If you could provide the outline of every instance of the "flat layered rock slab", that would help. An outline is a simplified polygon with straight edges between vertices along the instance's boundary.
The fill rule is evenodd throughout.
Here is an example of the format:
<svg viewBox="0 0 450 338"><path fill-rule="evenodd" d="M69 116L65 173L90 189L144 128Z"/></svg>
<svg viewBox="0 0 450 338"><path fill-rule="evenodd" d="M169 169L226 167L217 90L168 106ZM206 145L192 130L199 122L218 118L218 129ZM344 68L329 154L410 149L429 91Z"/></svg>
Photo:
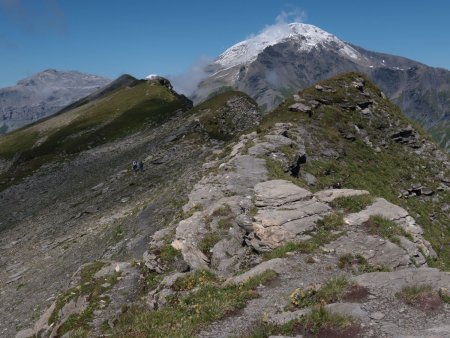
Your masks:
<svg viewBox="0 0 450 338"><path fill-rule="evenodd" d="M352 225L360 225L365 222L369 220L370 216L381 216L385 218L393 221L398 220L404 218L408 216L408 212L404 209L394 204L393 204L382 198L377 198L374 203L363 210L359 212L347 215L344 219L347 224Z"/></svg>
<svg viewBox="0 0 450 338"><path fill-rule="evenodd" d="M263 226L263 227L278 226L313 215L321 215L330 211L332 209L326 204L313 199L305 201L298 201L282 207L274 208L260 209L255 217L255 221Z"/></svg>
<svg viewBox="0 0 450 338"><path fill-rule="evenodd" d="M397 293L403 288L407 286L418 285L430 285L435 290L442 288L450 289L450 273L439 270L435 268L423 267L418 269L414 268L408 269L404 269L391 272L379 272L367 273L353 278L354 281L360 285L368 288L372 290L377 289L387 290L393 294Z"/></svg>
<svg viewBox="0 0 450 338"><path fill-rule="evenodd" d="M350 254L353 255L360 255L366 259L370 264L387 266L391 268L396 268L402 266L406 266L411 262L408 253L402 248L388 241L376 236L368 235L364 233L351 232L346 235L339 238L335 241L325 246L327 250L335 252L338 257Z"/></svg>
<svg viewBox="0 0 450 338"><path fill-rule="evenodd" d="M228 279L225 283L226 285L235 284L240 284L244 283L250 279L259 275L263 274L264 272L271 271L278 273L286 272L289 267L286 262L286 259L276 258L271 260L263 262L244 273L233 277Z"/></svg>
<svg viewBox="0 0 450 338"><path fill-rule="evenodd" d="M297 201L308 199L312 197L312 193L311 192L296 185L288 181L284 180L272 180L256 184L254 188L256 200L256 206L261 207L274 206L279 206Z"/></svg>

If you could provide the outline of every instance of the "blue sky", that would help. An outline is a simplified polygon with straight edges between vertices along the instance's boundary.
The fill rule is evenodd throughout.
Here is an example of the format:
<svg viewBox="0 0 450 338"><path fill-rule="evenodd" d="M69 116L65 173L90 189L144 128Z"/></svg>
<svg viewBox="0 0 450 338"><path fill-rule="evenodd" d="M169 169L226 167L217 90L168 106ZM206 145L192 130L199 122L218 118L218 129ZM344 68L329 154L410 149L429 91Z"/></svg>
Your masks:
<svg viewBox="0 0 450 338"><path fill-rule="evenodd" d="M450 1L446 0L389 0L366 1L344 0L289 0L226 0L175 0L169 1L139 0L0 0L0 87L12 85L18 80L39 71L49 68L87 72L114 78L126 72L140 78L152 73L174 75L182 73L204 56L215 57L232 45L276 22L280 14L289 22L296 18L319 27L345 40L367 49L404 56L430 65L450 69Z"/></svg>

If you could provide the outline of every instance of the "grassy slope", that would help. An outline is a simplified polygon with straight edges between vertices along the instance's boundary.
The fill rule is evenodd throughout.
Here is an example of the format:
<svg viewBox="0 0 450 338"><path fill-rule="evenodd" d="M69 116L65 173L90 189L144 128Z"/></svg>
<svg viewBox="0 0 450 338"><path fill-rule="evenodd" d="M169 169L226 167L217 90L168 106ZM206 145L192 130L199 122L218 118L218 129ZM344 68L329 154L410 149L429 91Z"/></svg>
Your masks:
<svg viewBox="0 0 450 338"><path fill-rule="evenodd" d="M29 127L18 130L4 136L0 137L0 157L9 160L14 158L19 165L8 172L0 174L0 187L4 187L11 178L19 179L29 174L43 164L114 140L140 130L145 127L157 125L167 120L179 109L187 109L186 102L173 94L167 87L143 81L133 87L122 88L101 99L87 104Z"/></svg>
<svg viewBox="0 0 450 338"><path fill-rule="evenodd" d="M314 110L311 119L306 114L291 112L287 108L294 103L290 98L273 112L266 116L261 126L262 130L277 122L292 122L303 126L310 132L311 140L306 144L309 157L305 169L317 177L317 190L337 185L347 188L365 189L375 196L380 196L407 209L425 231L425 237L430 241L440 257L436 265L450 270L450 217L443 207L450 199L450 192L438 192L436 200L416 198L398 198L399 190L408 188L415 183L420 183L426 187L435 190L439 185L438 173L443 172L450 177L450 169L440 162L433 159L426 154L416 155L410 148L395 143L389 139L389 124L399 123L402 127L412 123L403 115L398 107L389 101L381 98L379 89L366 79L366 89L372 96L377 98L378 106L376 112L384 110L389 113L389 117L375 114L371 119L365 118L360 112L343 109L340 104L354 104L363 98L358 90L349 85L358 74L346 74L321 83L337 89L336 93L326 93L317 91L313 86L300 93L304 97L329 99L330 104L320 106ZM366 131L373 145L380 144L382 139L386 140L388 148L378 153L359 139L353 142L344 138L342 132L351 132L356 134L354 124ZM319 153L323 148L341 149L342 156L337 159L326 158ZM415 126L424 139L430 140L425 133Z"/></svg>
<svg viewBox="0 0 450 338"><path fill-rule="evenodd" d="M429 132L433 137L446 151L450 152L450 121L446 121L448 122L443 122L437 125L436 125L429 129Z"/></svg>

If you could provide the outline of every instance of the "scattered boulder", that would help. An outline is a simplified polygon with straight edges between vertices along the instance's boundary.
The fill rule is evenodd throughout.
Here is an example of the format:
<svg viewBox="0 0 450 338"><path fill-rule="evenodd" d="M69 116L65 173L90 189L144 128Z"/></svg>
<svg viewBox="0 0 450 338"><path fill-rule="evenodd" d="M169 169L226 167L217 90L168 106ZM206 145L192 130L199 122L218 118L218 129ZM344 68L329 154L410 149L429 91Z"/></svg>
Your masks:
<svg viewBox="0 0 450 338"><path fill-rule="evenodd" d="M353 87L361 91L364 89L364 81L363 79L359 80L359 78L357 81L353 81L351 84Z"/></svg>
<svg viewBox="0 0 450 338"><path fill-rule="evenodd" d="M402 129L400 129L391 134L391 139L395 142L406 145L412 148L416 149L421 147L421 143L419 137L415 131L412 127L413 126L408 125L408 126Z"/></svg>
<svg viewBox="0 0 450 338"><path fill-rule="evenodd" d="M146 267L151 271L154 271L160 274L164 272L165 270L161 263L159 258L154 254L147 251L143 253L143 262Z"/></svg>
<svg viewBox="0 0 450 338"><path fill-rule="evenodd" d="M183 256L184 261L189 265L190 269L196 269L207 268L210 262L209 258L194 245L180 240L176 240L171 244L175 249L180 250Z"/></svg>
<svg viewBox="0 0 450 338"><path fill-rule="evenodd" d="M312 111L311 107L299 102L289 106L289 108L288 109L293 112L301 112L311 114L312 112Z"/></svg>
<svg viewBox="0 0 450 338"><path fill-rule="evenodd" d="M363 115L365 110L367 111L365 112L371 113L370 109L368 108L375 102L372 100L369 100L358 103L357 106L362 110ZM367 109L369 110L366 110Z"/></svg>
<svg viewBox="0 0 450 338"><path fill-rule="evenodd" d="M301 166L302 165L306 163L307 159L307 157L304 151L302 151L298 153L295 159L291 165L289 167L289 171L292 177L298 177L300 172Z"/></svg>
<svg viewBox="0 0 450 338"><path fill-rule="evenodd" d="M335 93L336 91L337 90L329 86L321 85L315 85L315 89L321 92L330 93Z"/></svg>
<svg viewBox="0 0 450 338"><path fill-rule="evenodd" d="M309 186L315 186L317 181L316 177L313 175L307 172L306 172L302 174L302 177L306 182Z"/></svg>

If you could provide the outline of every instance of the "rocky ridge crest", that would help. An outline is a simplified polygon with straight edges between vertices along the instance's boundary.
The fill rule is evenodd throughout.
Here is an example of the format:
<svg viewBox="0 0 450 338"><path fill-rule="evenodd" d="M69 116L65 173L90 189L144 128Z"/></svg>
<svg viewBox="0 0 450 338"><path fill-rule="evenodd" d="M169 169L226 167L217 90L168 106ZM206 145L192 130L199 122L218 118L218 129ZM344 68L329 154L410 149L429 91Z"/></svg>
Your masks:
<svg viewBox="0 0 450 338"><path fill-rule="evenodd" d="M107 333L118 336L134 334L150 335L160 329L176 331L179 323L182 330L203 337L249 336L252 332L261 331L266 335L283 333L281 326L290 322L294 328L291 334L313 335L312 328L306 324L318 311L346 317L354 336L369 337L446 337L450 332L445 320L450 316L450 306L447 301L450 275L432 266L445 262L446 251L432 235L430 225L445 224L446 217L436 208L444 208L449 188L445 168L448 157L396 114L394 107L387 104L379 91L359 75L352 74L318 85L298 94L261 122L258 131L247 133L226 145L216 142L212 157L202 165L203 176L192 188L180 214L165 227L151 234L146 252L135 263L107 260L85 266L75 274L67 292L59 296L32 329L20 332L18 338L29 335L56 336L78 332L97 335ZM394 188L398 196L381 184L392 176L383 176L387 164L385 157L399 156L399 148L409 160L418 157L426 162L410 163L415 171L401 171L404 176L414 172L416 176L399 179ZM208 303L225 293L231 299L245 291L251 284L252 296L238 306L227 308L224 313L208 317L202 311L219 311L199 302L198 297L209 294ZM300 307L301 301L312 301L302 293L315 295L335 281L346 281L344 294L324 299L319 311L313 302ZM418 308L398 297L406 287L429 287L424 308ZM420 178L421 171L427 171L430 177L420 182L434 194L400 194L398 187ZM435 207L432 220L409 207L431 204ZM363 165L373 157L379 161L377 181L372 182L371 171ZM190 315L168 326L177 309ZM252 284L260 275L271 276L272 281ZM149 324L148 329L139 325L144 318ZM87 322L80 320L88 314L93 314ZM356 174L365 170L362 182ZM320 329L337 330L341 328L326 326ZM202 320L193 325L196 317ZM163 322L155 322L161 316Z"/></svg>

